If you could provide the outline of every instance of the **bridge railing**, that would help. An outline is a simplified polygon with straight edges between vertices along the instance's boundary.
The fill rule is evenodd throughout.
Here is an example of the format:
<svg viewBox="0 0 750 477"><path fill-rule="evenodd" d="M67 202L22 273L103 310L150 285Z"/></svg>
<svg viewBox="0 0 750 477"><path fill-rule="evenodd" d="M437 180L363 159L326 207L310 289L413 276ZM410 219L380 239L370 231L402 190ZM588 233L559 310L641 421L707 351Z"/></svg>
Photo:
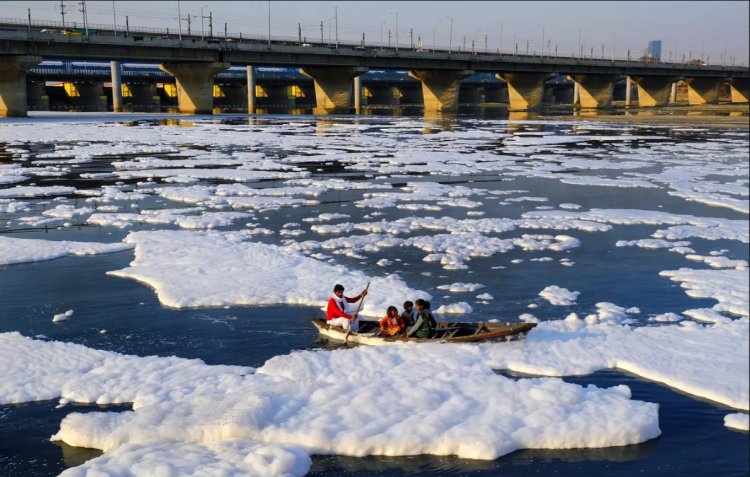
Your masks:
<svg viewBox="0 0 750 477"><path fill-rule="evenodd" d="M223 43L228 49L244 43L296 46L310 46L337 49L396 51L447 54L468 54L481 57L505 57L537 59L541 61L557 61L561 60L582 61L606 64L635 64L688 65L699 68L706 66L728 66L725 61L720 64L695 63L693 59L669 62L645 58L617 58L580 54L528 54L480 48L467 49L460 46L452 47L433 45L426 47L412 44L352 41L341 40L337 42L330 39L313 39L285 36L251 35L244 33L215 32L211 35L176 30L123 25L101 24L88 24L86 29L93 35L133 37L146 36L158 39L182 39L182 41L201 41L208 45ZM44 21L0 17L0 31L5 25L15 31L26 29L31 31L53 30L46 33L73 34L85 35L85 28L77 22Z"/></svg>

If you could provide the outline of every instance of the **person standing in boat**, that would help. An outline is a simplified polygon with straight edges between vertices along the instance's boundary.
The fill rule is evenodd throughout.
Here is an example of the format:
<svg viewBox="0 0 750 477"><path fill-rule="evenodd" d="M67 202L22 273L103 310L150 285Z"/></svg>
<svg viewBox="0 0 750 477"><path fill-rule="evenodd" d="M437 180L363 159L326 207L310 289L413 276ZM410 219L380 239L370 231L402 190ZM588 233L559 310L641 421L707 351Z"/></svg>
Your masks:
<svg viewBox="0 0 750 477"><path fill-rule="evenodd" d="M405 329L404 323L399 315L396 306L389 306L387 310L386 316L379 321L380 329L382 335L393 336L398 334Z"/></svg>
<svg viewBox="0 0 750 477"><path fill-rule="evenodd" d="M416 311L417 311L415 324L407 331L407 337L426 338L431 338L434 334L437 324L430 310L430 306L429 302L423 299L418 299L415 303Z"/></svg>
<svg viewBox="0 0 750 477"><path fill-rule="evenodd" d="M403 322L405 327L404 329L408 329L409 327L413 326L414 322L415 314L413 309L414 305L412 301L406 300L403 305L404 309L400 316Z"/></svg>
<svg viewBox="0 0 750 477"><path fill-rule="evenodd" d="M358 317L354 315L347 314L347 303L355 303L367 295L367 290L363 290L361 294L355 297L344 297L344 287L340 284L336 284L333 290L333 294L329 300L327 307L327 324L330 326L339 326L348 332L351 326L351 331L356 332L359 326Z"/></svg>

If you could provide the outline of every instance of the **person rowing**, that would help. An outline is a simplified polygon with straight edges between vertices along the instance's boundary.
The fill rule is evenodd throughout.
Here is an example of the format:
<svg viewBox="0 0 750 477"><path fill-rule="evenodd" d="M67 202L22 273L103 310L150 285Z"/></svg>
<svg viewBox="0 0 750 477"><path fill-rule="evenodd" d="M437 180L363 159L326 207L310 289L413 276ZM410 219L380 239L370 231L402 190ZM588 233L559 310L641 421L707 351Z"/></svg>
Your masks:
<svg viewBox="0 0 750 477"><path fill-rule="evenodd" d="M347 314L347 303L355 303L367 295L367 289L355 297L348 297L344 296L344 287L340 284L335 284L332 295L328 302L326 316L328 326L339 326L348 332L358 332L359 324L357 313L351 314Z"/></svg>

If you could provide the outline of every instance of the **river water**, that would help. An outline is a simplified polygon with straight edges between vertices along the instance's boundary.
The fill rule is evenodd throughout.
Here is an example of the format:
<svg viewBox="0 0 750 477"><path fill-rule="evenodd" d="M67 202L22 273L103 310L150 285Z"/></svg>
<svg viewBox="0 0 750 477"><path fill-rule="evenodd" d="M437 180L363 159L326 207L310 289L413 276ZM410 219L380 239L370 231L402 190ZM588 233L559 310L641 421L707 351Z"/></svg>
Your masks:
<svg viewBox="0 0 750 477"><path fill-rule="evenodd" d="M133 213L197 206L154 193L153 189L241 184L256 189L280 188L304 179L307 188L331 179L360 184L362 188L328 188L307 202L275 207L233 208L252 215L213 229L223 231L251 230L247 223L271 232L254 236L255 241L281 246L368 234L362 229L319 234L308 219L325 214L346 214L332 223L392 222L411 218L514 219L559 211L577 214L600 209L656 212L673 215L747 222L748 130L592 122L484 119L471 117L429 122L421 118L272 116L249 120L243 116L182 118L142 115L127 116L111 137L101 126L113 117L77 119L74 115L47 115L0 124L0 165L28 170L25 181L1 184L0 191L26 185L71 187L91 193L5 198L0 204L0 237L116 243L138 230L181 229L178 223L90 223L94 207L108 206L98 212ZM654 233L672 223L612 219L607 230L519 227L512 235L570 235L581 244L560 249L513 247L503 251L482 249L469 255L470 240L440 251L436 240L423 247L406 244L370 250L348 246L316 250L335 263L374 276L396 272L410 288L431 293L433 307L464 301L473 311L461 319L517 321L525 313L539 320L558 320L573 312L585 317L601 301L640 309L632 318L634 326L651 326L654 316L715 305L714 298L693 298L659 271L709 267L665 246L622 246L623 242L654 238ZM151 286L106 274L129 266L133 250L82 257L72 255L0 267L0 332L13 332L128 354L199 358L207 363L258 367L274 356L332 345L319 342L309 319L324 315L317 306L290 305L195 307L164 307ZM587 376L564 377L567 382L604 387L629 385L633 399L658 403L661 436L641 444L596 449L520 450L489 462L440 456L377 457L314 456L310 476L421 475L684 475L748 475L748 433L725 428L722 417L736 410L627 373L607 369ZM55 400L0 406L0 476L51 476L101 454L97 451L49 441L66 413L101 410L96 406L72 405L58 408ZM232 170L238 165L210 164L239 154L267 158L269 177L251 180L225 176L190 177L191 169ZM748 261L747 243L727 235L685 238L695 255ZM551 284L581 293L569 305L555 305L538 295ZM106 185L128 192L143 190L143 196L90 199ZM92 211L56 220L46 212L60 206L89 207ZM380 186L417 195L383 205ZM448 224L444 230L411 230L394 236L405 238L455 233ZM458 257L459 267L423 260L428 252ZM456 283L482 284L476 292L449 292L437 286ZM172 161L165 173L131 177L117 172L166 169L155 160ZM163 147L150 141L165 131L181 138ZM415 193L409 183L437 184L442 189ZM52 315L74 309L71 320L53 324ZM292 177L282 177L279 164L293 164ZM142 162L129 169L112 165L119 161ZM331 284L321 283L321 299L327 298ZM191 159L209 161L203 165L180 166ZM232 211L200 203L203 210ZM108 407L113 413L130 408L126 405ZM245 141L254 134L263 136L259 141ZM486 291L492 298L475 298Z"/></svg>

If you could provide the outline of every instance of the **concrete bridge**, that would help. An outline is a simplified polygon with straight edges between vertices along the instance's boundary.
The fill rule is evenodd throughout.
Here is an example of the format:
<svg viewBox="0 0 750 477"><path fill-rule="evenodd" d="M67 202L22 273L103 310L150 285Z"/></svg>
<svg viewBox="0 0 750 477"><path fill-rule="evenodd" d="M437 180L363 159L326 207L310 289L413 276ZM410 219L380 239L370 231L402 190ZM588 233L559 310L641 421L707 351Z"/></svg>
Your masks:
<svg viewBox="0 0 750 477"><path fill-rule="evenodd" d="M372 69L409 71L409 75L421 83L425 114L456 111L461 81L478 72L492 73L507 84L510 110L528 110L538 108L542 103L545 81L554 76L565 75L575 84L575 100L581 108L605 108L611 106L614 83L624 77L637 88L640 107L660 106L668 104L677 80L687 84L689 104L703 104L717 102L721 84L729 83L732 102L748 102L750 72L747 67L709 65L650 63L634 61L517 55L378 47L369 47L362 44L332 45L232 37L200 39L195 37L167 38L99 31L92 35L67 35L60 32L44 32L14 28L0 31L0 116L24 116L27 110L25 72L45 59L64 58L112 61L113 110L122 111L122 85L120 61L154 62L175 78L179 112L189 114L212 113L214 81L217 75L232 65L244 65L246 69L248 111L252 113L256 107L256 66L299 66L301 73L313 80L317 113L360 111L362 95L361 75Z"/></svg>

